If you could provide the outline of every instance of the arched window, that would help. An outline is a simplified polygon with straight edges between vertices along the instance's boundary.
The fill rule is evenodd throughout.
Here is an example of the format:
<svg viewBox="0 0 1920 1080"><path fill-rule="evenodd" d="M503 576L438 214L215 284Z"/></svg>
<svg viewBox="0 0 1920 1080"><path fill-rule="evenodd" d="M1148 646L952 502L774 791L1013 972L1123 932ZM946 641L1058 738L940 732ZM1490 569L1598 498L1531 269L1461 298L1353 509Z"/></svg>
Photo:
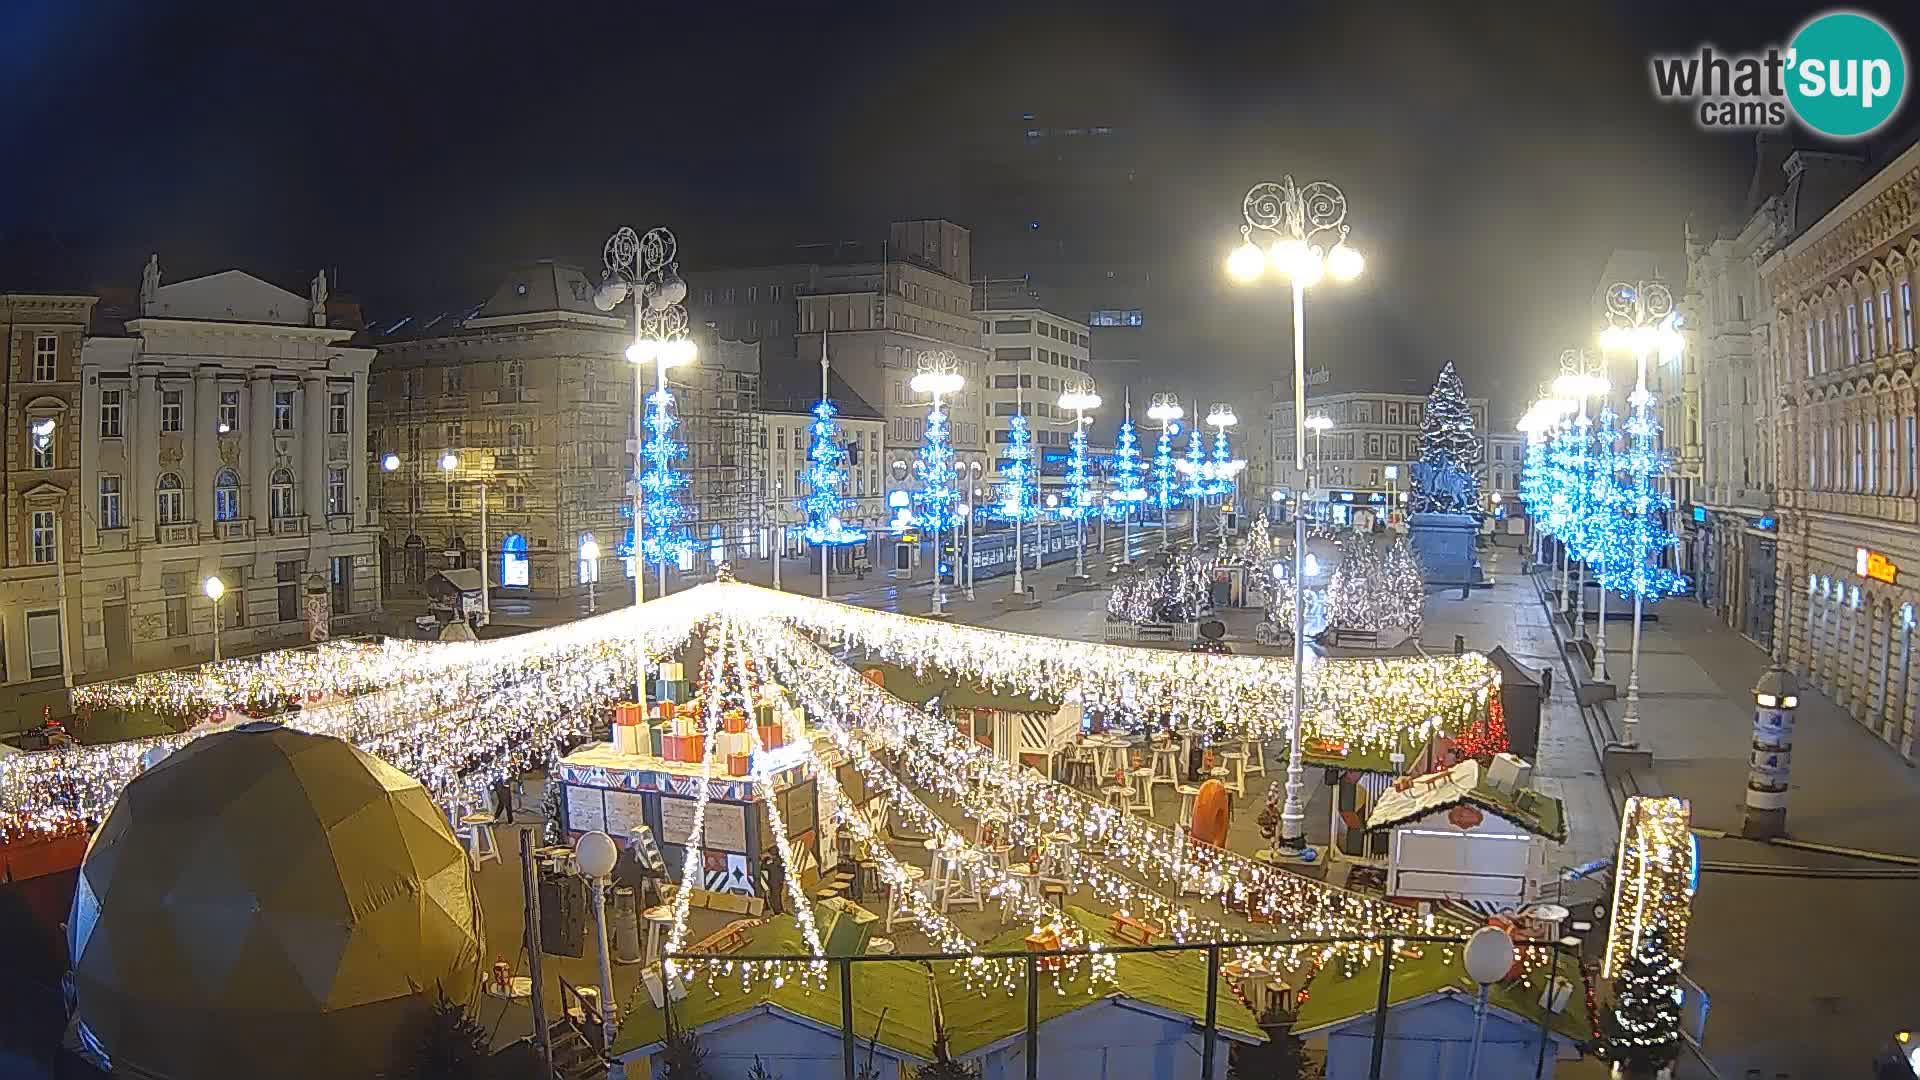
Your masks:
<svg viewBox="0 0 1920 1080"><path fill-rule="evenodd" d="M178 524L186 520L184 509L184 498L181 483L177 474L169 472L161 475L157 483L156 500L157 521L162 525Z"/></svg>
<svg viewBox="0 0 1920 1080"><path fill-rule="evenodd" d="M526 429L524 424L516 422L508 424L506 440L506 447L509 452L517 453L524 450Z"/></svg>
<svg viewBox="0 0 1920 1080"><path fill-rule="evenodd" d="M500 584L504 587L527 587L530 583L526 539L519 534L509 534L503 539L500 575Z"/></svg>
<svg viewBox="0 0 1920 1080"><path fill-rule="evenodd" d="M239 515L240 494L238 477L231 468L222 468L216 476L214 483L214 516L216 521L222 522L235 520Z"/></svg>
<svg viewBox="0 0 1920 1080"><path fill-rule="evenodd" d="M524 386L524 363L517 359L506 362L504 376L504 389L510 392L518 393Z"/></svg>
<svg viewBox="0 0 1920 1080"><path fill-rule="evenodd" d="M271 473L270 490L270 516L275 519L284 519L293 518L296 514L296 501L293 474L287 468L278 468Z"/></svg>

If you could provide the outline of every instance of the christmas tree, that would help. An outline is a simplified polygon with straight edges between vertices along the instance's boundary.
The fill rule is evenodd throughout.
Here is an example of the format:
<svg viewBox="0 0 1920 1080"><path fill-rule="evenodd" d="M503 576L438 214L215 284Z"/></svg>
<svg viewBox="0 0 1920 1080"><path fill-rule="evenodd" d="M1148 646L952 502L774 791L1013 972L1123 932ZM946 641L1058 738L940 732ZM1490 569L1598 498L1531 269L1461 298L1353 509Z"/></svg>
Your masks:
<svg viewBox="0 0 1920 1080"><path fill-rule="evenodd" d="M950 445L946 409L936 404L928 416L916 468L922 487L914 496L918 509L915 524L937 537L939 532L952 526L956 518L958 491L955 484L954 456Z"/></svg>
<svg viewBox="0 0 1920 1080"><path fill-rule="evenodd" d="M1060 509L1062 518L1078 521L1090 515L1093 502L1089 484L1088 459L1088 441L1085 423L1077 423L1070 438L1070 451L1066 474L1066 498Z"/></svg>
<svg viewBox="0 0 1920 1080"><path fill-rule="evenodd" d="M1612 554L1602 565L1602 585L1624 596L1652 600L1684 591L1689 583L1683 575L1659 563L1661 553L1678 542L1665 522L1673 500L1653 486L1653 479L1666 473L1672 463L1668 455L1656 448L1661 428L1652 408L1652 394L1643 388L1630 395L1632 414L1625 427L1627 445L1619 463L1624 491L1620 495L1618 528L1608 531Z"/></svg>
<svg viewBox="0 0 1920 1080"><path fill-rule="evenodd" d="M1680 1050L1680 1011L1682 992L1679 983L1680 959L1668 951L1665 925L1656 920L1644 930L1640 942L1613 981L1614 1001L1604 1018L1601 1055L1632 1077L1652 1077L1677 1060Z"/></svg>
<svg viewBox="0 0 1920 1080"><path fill-rule="evenodd" d="M1227 426L1220 426L1216 430L1211 467L1212 482L1210 488L1210 494L1223 495L1231 491L1233 487L1234 464L1231 453Z"/></svg>
<svg viewBox="0 0 1920 1080"><path fill-rule="evenodd" d="M677 565L692 546L688 532L681 523L687 514L678 493L689 484L689 476L674 467L674 463L686 457L686 446L674 435L678 424L672 410L673 397L670 391L662 389L648 396L649 408L645 421L647 435L642 452L650 466L641 478L643 523L642 556L646 562Z"/></svg>
<svg viewBox="0 0 1920 1080"><path fill-rule="evenodd" d="M1496 691L1489 699L1487 716L1477 720L1455 740L1455 749L1462 759L1471 758L1479 760L1483 765L1490 764L1494 755L1508 751L1509 747L1501 695Z"/></svg>
<svg viewBox="0 0 1920 1080"><path fill-rule="evenodd" d="M1036 512L1035 480L1032 463L1031 435L1027 419L1017 412L1009 418L1009 440L1001 467L1002 481L995 515L1006 521L1030 521Z"/></svg>
<svg viewBox="0 0 1920 1080"><path fill-rule="evenodd" d="M1399 541L1382 557L1370 541L1356 540L1344 544L1342 555L1327 588L1328 613L1332 625L1342 630L1369 631L1392 629L1417 630L1421 620L1425 590L1417 559L1404 538Z"/></svg>
<svg viewBox="0 0 1920 1080"><path fill-rule="evenodd" d="M1382 561L1382 570L1389 613L1389 626L1397 627L1417 635L1422 625L1426 590L1424 578L1418 558L1406 537L1402 535L1389 549Z"/></svg>
<svg viewBox="0 0 1920 1080"><path fill-rule="evenodd" d="M1163 519L1169 511L1180 504L1179 490L1175 483L1176 468L1173 452L1173 441L1176 428L1170 426L1161 430L1152 464L1152 479L1155 487L1154 504L1160 511Z"/></svg>
<svg viewBox="0 0 1920 1080"><path fill-rule="evenodd" d="M865 542L865 531L844 525L840 516L843 506L842 490L846 480L847 451L841 443L835 408L829 400L821 399L812 410L811 443L808 453L810 492L801 505L808 516L802 534L810 544L833 546Z"/></svg>
<svg viewBox="0 0 1920 1080"><path fill-rule="evenodd" d="M1604 403L1587 443L1585 459L1585 486L1579 501L1582 525L1577 531L1580 538L1580 556L1594 576L1604 583L1610 572L1622 569L1628 559L1627 546L1632 543L1631 530L1621 513L1629 494L1620 471L1624 459L1620 451L1616 415L1610 405Z"/></svg>
<svg viewBox="0 0 1920 1080"><path fill-rule="evenodd" d="M1483 455L1480 438L1474 429L1472 416L1462 382L1450 361L1441 371L1427 398L1417 461L1434 466L1450 465L1462 474L1463 488L1459 491L1428 490L1416 474L1410 505L1413 512L1471 513L1478 509Z"/></svg>
<svg viewBox="0 0 1920 1080"><path fill-rule="evenodd" d="M1142 483L1147 467L1140 457L1134 424L1129 415L1123 422L1117 434L1111 471L1113 490L1109 500L1110 507L1115 507L1115 516L1123 518L1131 509L1147 499L1148 494Z"/></svg>
<svg viewBox="0 0 1920 1080"><path fill-rule="evenodd" d="M1211 470L1202 435L1197 426L1189 430L1189 440L1185 459L1179 463L1178 469L1187 480L1181 493L1190 499L1196 499L1212 494Z"/></svg>
<svg viewBox="0 0 1920 1080"><path fill-rule="evenodd" d="M1537 432L1529 434L1524 460L1520 494L1521 501L1527 515L1540 528L1545 528L1542 523L1546 513L1549 494L1548 463L1548 444L1544 436Z"/></svg>

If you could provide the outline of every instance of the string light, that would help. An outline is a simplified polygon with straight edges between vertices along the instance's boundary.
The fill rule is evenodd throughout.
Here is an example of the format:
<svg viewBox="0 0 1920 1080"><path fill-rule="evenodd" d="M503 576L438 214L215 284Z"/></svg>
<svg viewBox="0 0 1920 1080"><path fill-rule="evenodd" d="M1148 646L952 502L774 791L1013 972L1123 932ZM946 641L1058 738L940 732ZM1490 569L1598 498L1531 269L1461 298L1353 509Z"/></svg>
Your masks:
<svg viewBox="0 0 1920 1080"><path fill-rule="evenodd" d="M1001 468L1003 481L1000 485L996 516L1006 521L1029 521L1037 514L1037 504L1029 422L1024 415L1017 412L1010 417L1008 443Z"/></svg>
<svg viewBox="0 0 1920 1080"><path fill-rule="evenodd" d="M1610 979L1639 951L1647 928L1654 925L1663 926L1667 949L1673 957L1684 958L1692 898L1697 884L1698 850L1690 825L1690 805L1686 800L1672 797L1631 796L1624 807L1614 873L1615 887L1602 978Z"/></svg>
<svg viewBox="0 0 1920 1080"><path fill-rule="evenodd" d="M643 493L642 506L645 522L642 538L643 555L648 562L677 565L691 549L691 540L682 522L687 513L679 494L690 482L686 473L675 468L674 463L686 457L686 447L674 434L678 424L672 410L673 395L663 387L647 397L650 407L645 422L648 438L642 451L650 466L641 479Z"/></svg>
<svg viewBox="0 0 1920 1080"><path fill-rule="evenodd" d="M865 531L845 524L841 517L843 506L842 491L847 478L846 469L847 451L842 444L834 405L823 397L812 409L811 444L808 452L810 492L802 504L808 516L802 534L808 542L817 545L837 546L865 542Z"/></svg>

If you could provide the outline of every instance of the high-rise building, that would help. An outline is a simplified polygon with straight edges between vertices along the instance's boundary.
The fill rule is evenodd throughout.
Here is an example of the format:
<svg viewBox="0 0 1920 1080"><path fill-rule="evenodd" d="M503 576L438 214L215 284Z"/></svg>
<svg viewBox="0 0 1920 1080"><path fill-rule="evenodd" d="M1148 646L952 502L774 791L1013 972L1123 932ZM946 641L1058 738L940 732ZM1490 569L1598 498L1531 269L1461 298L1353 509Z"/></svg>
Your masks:
<svg viewBox="0 0 1920 1080"><path fill-rule="evenodd" d="M1058 488L1065 485L1066 460L1075 414L1056 405L1062 391L1091 383L1090 333L1086 324L1042 308L1024 307L978 311L986 329L985 344L989 354L987 384L989 439L994 448L983 485L1000 483L1001 454L1010 440L1009 418L1018 410L1028 418L1041 488ZM1099 413L1118 416L1119 397L1108 397ZM1117 419L1106 430L1117 428Z"/></svg>

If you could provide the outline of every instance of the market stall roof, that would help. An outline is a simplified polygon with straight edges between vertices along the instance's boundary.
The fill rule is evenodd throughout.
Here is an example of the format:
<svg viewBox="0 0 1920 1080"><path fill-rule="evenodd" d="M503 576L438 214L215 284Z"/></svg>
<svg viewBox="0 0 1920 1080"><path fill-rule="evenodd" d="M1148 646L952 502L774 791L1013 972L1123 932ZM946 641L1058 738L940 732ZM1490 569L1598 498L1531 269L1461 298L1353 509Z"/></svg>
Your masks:
<svg viewBox="0 0 1920 1080"><path fill-rule="evenodd" d="M438 571L429 579L429 583L444 582L443 587L451 591L466 592L479 592L485 588L485 580L478 569L470 568L452 568Z"/></svg>
<svg viewBox="0 0 1920 1080"><path fill-rule="evenodd" d="M930 668L923 676L898 665L868 662L855 665L861 672L876 671L880 673L883 687L892 695L911 704L922 705L936 695L940 696L943 707L1052 714L1059 711L1062 701L1056 698L1035 698L1020 694L985 689L971 683L957 680L942 672Z"/></svg>
<svg viewBox="0 0 1920 1080"><path fill-rule="evenodd" d="M1067 994L1043 993L1038 1008L1041 1023L1106 1000L1121 999L1152 1012L1205 1021L1205 952L1196 951L1117 955L1113 982L1096 986L1090 995L1083 978L1066 978ZM925 967L904 961L854 964L852 972L855 1028L863 1041L878 1031L878 1043L896 1053L932 1061L935 1036ZM744 992L735 979L719 978L710 994L696 977L694 992L674 1005L675 1023L695 1029L759 1008L773 1009L838 1032L841 1021L838 979L830 979L825 990L805 990L797 978L776 989L769 980L757 980ZM1025 995L971 990L951 965L939 965L934 976L951 1053L961 1057L1020 1034L1025 1025ZM646 1000L641 987L627 1010L610 1052L615 1057L650 1049L665 1038L664 1013ZM1250 1010L1223 986L1217 1000L1217 1020L1222 1036L1245 1042L1264 1041L1265 1036ZM779 917L751 931L747 952L805 954L805 945L791 917ZM1075 906L1065 911L1097 942L1121 944L1107 932L1108 919ZM982 951L1020 951L1027 929L1015 928L982 945Z"/></svg>
<svg viewBox="0 0 1920 1080"><path fill-rule="evenodd" d="M1404 733L1399 740L1399 750L1403 760L1397 764L1392 760L1390 751L1380 748L1358 748L1309 738L1303 748L1303 763L1308 766L1334 768L1397 776L1406 770L1407 763L1416 761L1431 740L1430 736L1417 739L1408 738Z"/></svg>
<svg viewBox="0 0 1920 1080"><path fill-rule="evenodd" d="M1537 689L1539 685L1536 671L1531 671L1519 664L1503 646L1496 646L1487 652L1488 659L1500 670L1502 686L1517 686Z"/></svg>
<svg viewBox="0 0 1920 1080"><path fill-rule="evenodd" d="M1348 974L1338 959L1328 964L1310 980L1291 1033L1302 1037L1371 1013L1377 1008L1381 964L1377 958ZM1419 945L1423 955L1416 957L1397 955L1390 974L1389 1007L1397 1006L1444 994L1458 994L1477 1002L1479 987L1466 972L1460 948L1452 948L1453 960L1447 958L1448 949L1437 943ZM1539 1003L1546 986L1544 963L1541 969L1518 979L1492 985L1488 1004L1528 1023L1538 1024L1543 1011ZM1575 988L1564 1011L1551 1015L1550 1026L1556 1033L1579 1042L1592 1038L1592 1027L1587 1013L1582 974L1577 956L1559 956L1558 974Z"/></svg>
<svg viewBox="0 0 1920 1080"><path fill-rule="evenodd" d="M1382 794L1368 818L1368 830L1386 829L1466 802L1507 819L1535 834L1563 843L1567 835L1564 807L1560 800L1527 787L1515 792L1494 786L1487 782L1486 769L1476 759L1468 759L1445 771L1409 778L1395 784Z"/></svg>

